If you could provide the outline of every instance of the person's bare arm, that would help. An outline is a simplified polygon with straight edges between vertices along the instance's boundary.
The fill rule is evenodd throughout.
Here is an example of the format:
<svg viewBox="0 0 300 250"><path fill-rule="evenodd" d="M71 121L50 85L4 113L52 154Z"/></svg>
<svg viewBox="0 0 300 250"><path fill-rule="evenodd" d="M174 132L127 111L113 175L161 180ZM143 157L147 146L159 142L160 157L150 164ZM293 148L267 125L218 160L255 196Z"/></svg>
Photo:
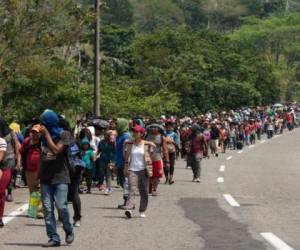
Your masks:
<svg viewBox="0 0 300 250"><path fill-rule="evenodd" d="M167 167L170 167L169 155L168 152L167 143L167 139L165 138L163 138L162 148L163 150L163 156L164 160L166 163Z"/></svg>
<svg viewBox="0 0 300 250"><path fill-rule="evenodd" d="M16 136L14 136L15 153L16 155L15 154L16 158L16 167L19 171L21 168L21 145Z"/></svg>
<svg viewBox="0 0 300 250"><path fill-rule="evenodd" d="M0 152L0 162L2 162L4 160L5 156L5 151L3 150L1 151ZM0 180L1 180L3 173L3 172L0 168Z"/></svg>
<svg viewBox="0 0 300 250"><path fill-rule="evenodd" d="M53 154L57 155L61 153L62 153L65 148L65 145L59 142L60 143L55 144L49 132L46 127L42 126L41 131L41 132L44 136L47 142L49 148Z"/></svg>

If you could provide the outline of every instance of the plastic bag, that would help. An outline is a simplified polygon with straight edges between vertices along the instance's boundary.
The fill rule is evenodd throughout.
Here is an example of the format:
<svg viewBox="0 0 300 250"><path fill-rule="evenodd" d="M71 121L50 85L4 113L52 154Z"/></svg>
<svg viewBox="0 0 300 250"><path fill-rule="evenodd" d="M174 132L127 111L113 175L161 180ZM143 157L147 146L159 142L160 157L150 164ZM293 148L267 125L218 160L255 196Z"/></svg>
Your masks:
<svg viewBox="0 0 300 250"><path fill-rule="evenodd" d="M38 192L32 192L30 196L29 203L28 213L28 217L33 218L37 218L37 216L41 202L41 194Z"/></svg>

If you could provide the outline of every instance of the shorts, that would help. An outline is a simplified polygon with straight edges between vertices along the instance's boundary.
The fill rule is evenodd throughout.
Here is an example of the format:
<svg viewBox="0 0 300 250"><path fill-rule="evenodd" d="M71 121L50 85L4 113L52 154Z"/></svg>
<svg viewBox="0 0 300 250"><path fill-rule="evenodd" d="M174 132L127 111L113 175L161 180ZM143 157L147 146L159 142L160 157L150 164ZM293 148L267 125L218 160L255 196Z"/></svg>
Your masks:
<svg viewBox="0 0 300 250"><path fill-rule="evenodd" d="M152 162L153 172L153 173L152 177L155 178L162 178L163 176L163 165L162 160L160 160Z"/></svg>

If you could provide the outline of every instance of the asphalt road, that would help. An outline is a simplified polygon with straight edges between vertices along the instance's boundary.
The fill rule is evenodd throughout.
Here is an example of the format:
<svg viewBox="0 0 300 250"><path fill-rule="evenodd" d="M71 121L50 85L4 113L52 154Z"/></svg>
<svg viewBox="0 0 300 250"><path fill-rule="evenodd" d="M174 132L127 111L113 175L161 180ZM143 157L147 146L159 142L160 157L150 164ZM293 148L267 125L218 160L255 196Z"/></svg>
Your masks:
<svg viewBox="0 0 300 250"><path fill-rule="evenodd" d="M82 195L83 216L81 228L75 228L75 241L72 246L63 246L59 249L106 249L115 250L119 249L144 250L160 249L167 250L197 249L212 250L250 250L273 249L287 249L300 249L300 198L297 192L300 188L299 176L300 172L299 164L300 160L300 130L296 130L263 143L257 142L256 147L246 148L242 152L230 151L218 158L203 161L202 183L191 183L192 177L191 169L185 169L185 162L177 161L175 184L171 186L162 184L159 187L159 196L150 198L149 208L145 219L139 218L137 213L133 219L129 220L124 217L124 212L116 209L117 204L121 201L122 193L121 189L115 189L113 195L108 197L95 190L89 195ZM41 245L48 240L46 234L43 220L35 220L27 218L23 215L19 215L9 222L0 232L0 250L41 249ZM27 202L29 192L25 189L19 189L14 192L15 202L6 204L6 216ZM260 233L269 233L278 237L281 241L267 241ZM236 207L224 198L224 194L230 194L238 206ZM64 238L63 229L59 228L60 235ZM74 213L70 206L71 215ZM225 181L219 179L223 177Z"/></svg>

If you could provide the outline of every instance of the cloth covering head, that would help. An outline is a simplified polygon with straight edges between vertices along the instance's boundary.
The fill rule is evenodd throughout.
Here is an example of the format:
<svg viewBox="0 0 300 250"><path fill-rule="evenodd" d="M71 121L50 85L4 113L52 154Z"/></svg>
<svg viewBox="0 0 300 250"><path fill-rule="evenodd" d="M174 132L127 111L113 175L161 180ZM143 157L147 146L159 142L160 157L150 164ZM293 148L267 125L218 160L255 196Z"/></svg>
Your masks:
<svg viewBox="0 0 300 250"><path fill-rule="evenodd" d="M17 133L21 133L20 125L18 123L14 122L10 124L9 127L13 132Z"/></svg>
<svg viewBox="0 0 300 250"><path fill-rule="evenodd" d="M59 125L59 116L53 111L48 109L46 110L45 110L41 116L41 123L46 127L50 134L53 139L59 139L63 131L63 130Z"/></svg>
<svg viewBox="0 0 300 250"><path fill-rule="evenodd" d="M117 129L118 135L121 135L129 131L129 121L123 118L119 118L118 120L117 118Z"/></svg>
<svg viewBox="0 0 300 250"><path fill-rule="evenodd" d="M90 143L88 139L89 138L83 138L85 139L81 140L81 146L86 145L90 145Z"/></svg>

